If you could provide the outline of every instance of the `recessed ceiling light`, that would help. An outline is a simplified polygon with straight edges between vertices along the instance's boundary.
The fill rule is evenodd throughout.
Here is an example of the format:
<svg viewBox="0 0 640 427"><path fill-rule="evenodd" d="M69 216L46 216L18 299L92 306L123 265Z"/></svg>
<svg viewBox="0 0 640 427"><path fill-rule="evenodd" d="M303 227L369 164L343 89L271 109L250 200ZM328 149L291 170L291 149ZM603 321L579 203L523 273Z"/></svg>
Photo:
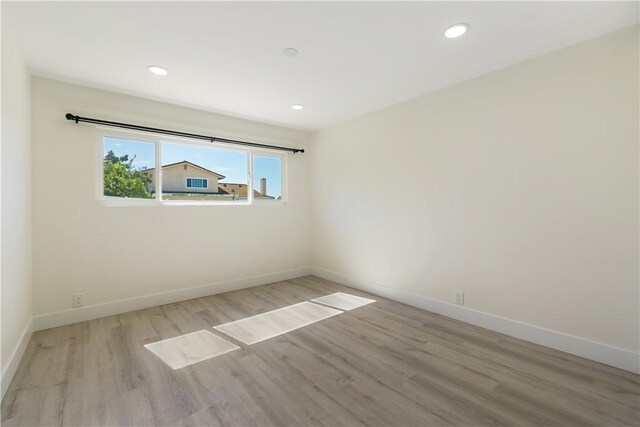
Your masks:
<svg viewBox="0 0 640 427"><path fill-rule="evenodd" d="M285 56L290 57L294 57L298 55L299 53L300 52L296 49L294 48L286 48L282 51Z"/></svg>
<svg viewBox="0 0 640 427"><path fill-rule="evenodd" d="M303 105L299 104L295 104L291 106L291 109L296 110L301 110L305 107Z"/></svg>
<svg viewBox="0 0 640 427"><path fill-rule="evenodd" d="M445 37L450 38L455 38L459 37L463 35L468 31L470 27L468 24L464 23L460 23L450 26L444 33Z"/></svg>
<svg viewBox="0 0 640 427"><path fill-rule="evenodd" d="M163 76L168 74L168 70L162 67L155 65L150 65L146 68L152 73Z"/></svg>

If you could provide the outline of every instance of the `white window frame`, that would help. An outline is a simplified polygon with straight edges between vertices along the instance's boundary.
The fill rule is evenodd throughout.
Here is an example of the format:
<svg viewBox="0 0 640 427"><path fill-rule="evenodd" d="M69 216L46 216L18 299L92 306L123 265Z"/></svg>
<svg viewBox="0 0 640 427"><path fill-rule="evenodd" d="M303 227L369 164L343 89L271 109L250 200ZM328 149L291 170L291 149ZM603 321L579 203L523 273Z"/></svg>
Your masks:
<svg viewBox="0 0 640 427"><path fill-rule="evenodd" d="M288 204L288 170L287 165L289 153L279 151L246 147L239 148L228 145L148 133L133 131L123 131L97 126L96 161L96 198L99 203L110 206L201 206L205 205L222 206L282 206ZM203 201L188 201L162 200L162 142L175 144L196 145L206 147L239 152L247 154L247 200ZM151 143L155 144L155 167L154 171L155 199L138 199L108 196L104 196L104 150L103 141L105 137L109 137ZM275 199L254 199L253 170L253 155L281 158L281 200Z"/></svg>

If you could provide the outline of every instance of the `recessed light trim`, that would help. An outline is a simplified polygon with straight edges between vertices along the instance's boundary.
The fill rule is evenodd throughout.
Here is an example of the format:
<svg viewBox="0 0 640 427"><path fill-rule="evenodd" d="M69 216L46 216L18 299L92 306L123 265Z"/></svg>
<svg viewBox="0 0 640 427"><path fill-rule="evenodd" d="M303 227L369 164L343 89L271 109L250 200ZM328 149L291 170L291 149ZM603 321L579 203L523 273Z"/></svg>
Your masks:
<svg viewBox="0 0 640 427"><path fill-rule="evenodd" d="M150 72L157 75L164 76L168 74L168 70L165 68L160 66L154 65L150 65L146 67Z"/></svg>
<svg viewBox="0 0 640 427"><path fill-rule="evenodd" d="M444 34L446 38L457 38L463 35L470 29L470 25L465 23L459 23L454 25L453 25L448 28L447 29Z"/></svg>
<svg viewBox="0 0 640 427"><path fill-rule="evenodd" d="M282 52L285 56L290 57L294 57L298 55L299 53L299 51L297 49L289 47L282 50Z"/></svg>
<svg viewBox="0 0 640 427"><path fill-rule="evenodd" d="M291 106L291 109L298 111L304 109L304 105L299 104L295 104Z"/></svg>

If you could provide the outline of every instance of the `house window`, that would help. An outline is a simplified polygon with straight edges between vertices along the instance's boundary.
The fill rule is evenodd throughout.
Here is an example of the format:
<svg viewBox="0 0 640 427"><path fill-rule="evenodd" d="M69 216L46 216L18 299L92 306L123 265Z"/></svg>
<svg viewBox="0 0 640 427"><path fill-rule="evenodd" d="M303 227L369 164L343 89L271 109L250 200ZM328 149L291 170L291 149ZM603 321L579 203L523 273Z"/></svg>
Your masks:
<svg viewBox="0 0 640 427"><path fill-rule="evenodd" d="M110 134L102 138L100 150L100 161L102 177L99 181L99 198L105 202L115 204L182 204L223 203L246 204L285 201L285 167L286 154L243 148L230 148L207 143L177 141L162 137L139 138L131 139Z"/></svg>
<svg viewBox="0 0 640 427"><path fill-rule="evenodd" d="M207 189L208 184L208 180L204 178L187 178L186 181L186 187L189 188L198 188Z"/></svg>

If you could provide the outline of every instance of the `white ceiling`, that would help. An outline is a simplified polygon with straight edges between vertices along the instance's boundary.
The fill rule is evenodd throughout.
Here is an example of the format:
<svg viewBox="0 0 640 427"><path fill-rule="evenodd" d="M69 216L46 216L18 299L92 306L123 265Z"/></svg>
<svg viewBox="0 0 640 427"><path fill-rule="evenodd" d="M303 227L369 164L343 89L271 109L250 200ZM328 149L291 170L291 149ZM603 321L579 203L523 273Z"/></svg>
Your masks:
<svg viewBox="0 0 640 427"><path fill-rule="evenodd" d="M3 23L18 31L28 63L35 74L305 130L319 129L540 55L638 22L638 2L280 2L206 2L103 2L12 3L2 2ZM471 24L471 31L460 39L445 39L443 33L448 26L460 22ZM167 77L152 76L145 67L150 64L158 64L171 70ZM280 51L287 46L299 49L300 55L294 58L285 57ZM301 111L292 111L290 105L300 103L307 107Z"/></svg>

